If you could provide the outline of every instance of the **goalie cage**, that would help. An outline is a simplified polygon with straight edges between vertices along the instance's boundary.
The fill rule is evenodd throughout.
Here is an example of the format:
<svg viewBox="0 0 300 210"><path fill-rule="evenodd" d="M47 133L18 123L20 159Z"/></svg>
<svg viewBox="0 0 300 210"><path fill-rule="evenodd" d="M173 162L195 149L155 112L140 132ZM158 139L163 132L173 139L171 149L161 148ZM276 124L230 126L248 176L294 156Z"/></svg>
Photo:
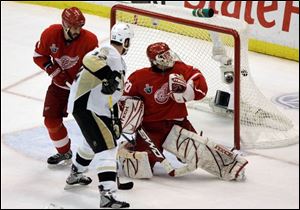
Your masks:
<svg viewBox="0 0 300 210"><path fill-rule="evenodd" d="M138 4L129 6L121 4L116 4L111 11L111 27L116 23L122 22L127 23L133 28L135 35L131 43L131 47L125 58L128 68L133 71L150 65L146 53L147 46L152 43L162 41L167 43L174 52L178 53L180 58L186 63L200 69L204 75L208 84L208 92L206 98L200 101L193 101L188 103L188 108L198 109L204 111L208 111L232 119L233 128L232 131L233 145L239 150L241 145L243 149L258 148L268 148L286 146L299 142L299 134L292 121L285 116L272 104L266 98L259 90L252 79L248 64L248 37L247 24L243 21L227 17L216 15L210 18L201 18L192 16L192 10L184 8L180 8L172 6L150 4ZM221 78L220 63L212 58L212 52L213 46L216 46L216 40L217 36L217 44L223 46L228 57L232 58L232 62L234 70L234 82L230 85L224 83ZM234 91L234 111L227 110L218 107L214 105L215 94L217 90L230 91Z"/></svg>

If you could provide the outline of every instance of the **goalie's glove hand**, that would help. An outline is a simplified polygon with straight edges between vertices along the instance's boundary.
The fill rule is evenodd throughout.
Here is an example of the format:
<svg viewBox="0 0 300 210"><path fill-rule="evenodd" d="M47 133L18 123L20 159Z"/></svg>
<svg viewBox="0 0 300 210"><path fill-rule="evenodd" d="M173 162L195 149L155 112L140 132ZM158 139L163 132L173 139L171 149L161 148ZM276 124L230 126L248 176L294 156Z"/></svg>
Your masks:
<svg viewBox="0 0 300 210"><path fill-rule="evenodd" d="M73 80L68 74L67 72L62 70L57 64L53 64L46 68L45 70L52 79L55 84L59 86L67 87L67 86L72 84Z"/></svg>
<svg viewBox="0 0 300 210"><path fill-rule="evenodd" d="M102 84L102 88L101 92L104 94L110 95L114 93L118 88L118 86L120 82L121 78L121 74L117 71L112 71L112 72L108 77L108 78L103 80Z"/></svg>
<svg viewBox="0 0 300 210"><path fill-rule="evenodd" d="M176 74L170 74L169 81L169 90L170 88L169 92L174 93L183 93L186 89L187 85L185 80L182 75Z"/></svg>
<svg viewBox="0 0 300 210"><path fill-rule="evenodd" d="M185 103L185 98L184 100L183 94L185 91L187 87L187 84L185 80L182 75L172 73L172 74L169 75L169 92L168 94L175 102L180 103Z"/></svg>

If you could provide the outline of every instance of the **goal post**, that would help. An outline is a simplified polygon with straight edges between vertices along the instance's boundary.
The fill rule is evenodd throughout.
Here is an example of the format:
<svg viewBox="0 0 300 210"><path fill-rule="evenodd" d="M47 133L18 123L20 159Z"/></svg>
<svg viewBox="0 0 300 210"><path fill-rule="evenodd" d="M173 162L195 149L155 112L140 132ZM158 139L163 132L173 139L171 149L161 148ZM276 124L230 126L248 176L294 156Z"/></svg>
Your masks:
<svg viewBox="0 0 300 210"><path fill-rule="evenodd" d="M143 4L126 5L122 4L117 4L111 8L111 27L118 22L122 22L130 24L134 31L135 35L128 53L125 58L129 71L133 71L150 65L146 55L146 49L149 44L162 41L166 42L172 50L179 54L179 56L184 62L197 68L204 74L208 84L208 94L204 100L188 103L188 107L195 109L204 110L232 119L233 127L233 144L236 149L245 148L266 148L284 146L298 142L299 136L291 121L276 109L262 94L255 85L249 70L248 59L247 54L248 50L247 23L236 19L216 15L210 18L193 17L191 9L180 8L172 6L167 6ZM224 77L220 69L223 64L221 60L213 59L213 49L218 46L225 51L226 58L231 58L234 78L232 84L227 84L223 82ZM233 97L233 109L221 108L215 104L216 94L219 90L231 93L231 100Z"/></svg>

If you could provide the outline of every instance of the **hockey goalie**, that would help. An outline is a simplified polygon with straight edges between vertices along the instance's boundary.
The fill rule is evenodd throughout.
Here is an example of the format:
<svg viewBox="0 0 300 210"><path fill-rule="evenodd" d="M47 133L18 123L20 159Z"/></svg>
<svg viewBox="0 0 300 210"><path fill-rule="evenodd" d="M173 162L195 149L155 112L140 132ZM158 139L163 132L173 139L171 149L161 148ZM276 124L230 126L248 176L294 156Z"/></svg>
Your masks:
<svg viewBox="0 0 300 210"><path fill-rule="evenodd" d="M208 88L204 77L199 70L182 62L166 43L160 42L148 45L147 54L152 67L140 69L130 75L125 85L123 100L121 103L121 120L123 133L128 134L135 134L135 141L130 143L124 142L120 145L118 153L120 163L125 175L132 178L151 178L153 175L153 168L155 163L159 162L170 176L181 176L191 172L198 168L202 168L213 175L225 180L239 180L244 179L245 167L248 161L235 151L232 151L224 146L216 143L209 138L198 134L187 118L188 113L185 102L193 100L200 100L205 97ZM163 153L164 150L168 151L177 157L184 165L178 168L174 168L166 158Z"/></svg>

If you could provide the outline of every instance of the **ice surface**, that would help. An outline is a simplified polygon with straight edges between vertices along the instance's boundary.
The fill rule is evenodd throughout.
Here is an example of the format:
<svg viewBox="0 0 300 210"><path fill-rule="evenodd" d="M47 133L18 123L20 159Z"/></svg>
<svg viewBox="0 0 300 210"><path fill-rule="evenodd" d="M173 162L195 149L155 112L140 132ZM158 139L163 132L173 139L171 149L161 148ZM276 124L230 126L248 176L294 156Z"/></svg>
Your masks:
<svg viewBox="0 0 300 210"><path fill-rule="evenodd" d="M42 110L45 93L50 79L44 74L37 74L41 71L32 61L34 46L42 31L51 24L60 22L61 10L51 8L1 1L1 136L1 208L81 208L90 209L99 207L99 196L97 188L97 178L92 165L88 173L93 179L92 185L68 191L63 190L69 171L69 167L52 169L47 168L46 159L54 150L43 125ZM244 182L229 182L221 181L200 169L184 177L172 178L165 174L162 168L158 164L153 180L134 180L135 185L132 191L119 191L119 197L129 202L132 208L172 208L177 209L198 208L299 208L299 144L288 147L265 150L255 150L245 151L246 157L249 161L246 171L248 179ZM251 70L257 84L270 101L274 97L281 94L295 92L299 93L299 63L250 52L249 58ZM87 15L86 28L94 32L102 42L109 36L109 20L93 16ZM76 148L82 137L73 119L69 117L66 124L73 140L72 148ZM200 118L207 118L206 114L193 110L189 110L191 121L198 131L204 128L196 121ZM283 111L299 126L299 109L286 109L278 107ZM210 124L209 118L205 127L217 138L224 136L222 129ZM220 119L219 126L227 122ZM122 182L129 179L122 177Z"/></svg>

